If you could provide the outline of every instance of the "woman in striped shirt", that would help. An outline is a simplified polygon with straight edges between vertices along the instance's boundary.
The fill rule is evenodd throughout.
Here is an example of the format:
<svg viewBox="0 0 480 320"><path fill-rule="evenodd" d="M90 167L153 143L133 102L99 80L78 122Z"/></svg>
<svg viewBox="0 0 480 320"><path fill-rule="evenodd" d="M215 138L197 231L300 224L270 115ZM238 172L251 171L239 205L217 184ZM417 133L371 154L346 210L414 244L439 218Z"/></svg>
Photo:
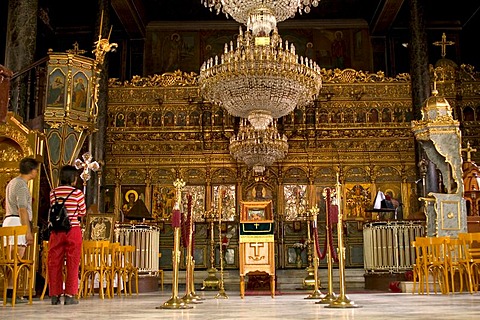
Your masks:
<svg viewBox="0 0 480 320"><path fill-rule="evenodd" d="M81 190L74 187L77 183L78 171L74 166L67 165L61 168L60 173L60 185L50 192L50 203L52 206L55 202L55 198L65 198L74 190L65 203L71 226L70 231L51 231L49 242L48 261L49 293L52 305L56 305L61 304L60 297L63 293L65 296L64 305L78 304L78 300L74 298L78 291L78 278L82 244L82 234L80 226L80 218L86 215L85 197ZM63 264L66 263L67 274L65 284L65 291L63 288Z"/></svg>

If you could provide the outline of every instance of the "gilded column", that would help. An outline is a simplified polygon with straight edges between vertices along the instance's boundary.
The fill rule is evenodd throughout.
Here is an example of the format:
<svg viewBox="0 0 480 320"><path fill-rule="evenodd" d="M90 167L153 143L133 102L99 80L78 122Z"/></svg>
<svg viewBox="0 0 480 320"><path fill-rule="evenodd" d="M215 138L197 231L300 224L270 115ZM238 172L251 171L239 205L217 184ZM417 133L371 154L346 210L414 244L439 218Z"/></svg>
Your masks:
<svg viewBox="0 0 480 320"><path fill-rule="evenodd" d="M209 166L206 169L205 175L206 185L205 195L206 207L206 211L208 211L212 209L212 200L213 202L212 195L211 175L211 170Z"/></svg>
<svg viewBox="0 0 480 320"><path fill-rule="evenodd" d="M123 213L121 210L122 206L121 204L123 203L121 191L121 181L122 183L121 177L121 173L119 169L116 169L115 176L115 181L114 202L114 206L115 220L123 222L124 220Z"/></svg>
<svg viewBox="0 0 480 320"><path fill-rule="evenodd" d="M36 49L37 27L38 5L38 0L10 0L8 3L8 12L6 42L5 66L14 72L17 72L28 66L34 62ZM13 112L19 114L24 120L28 120L26 112L28 106L27 95L28 94L26 85L12 89L12 94L11 99L13 107Z"/></svg>
<svg viewBox="0 0 480 320"><path fill-rule="evenodd" d="M236 211L239 212L240 212L240 202L243 201L243 195L242 180L243 182L242 175L242 171L240 166L237 166L237 171L236 188L236 192L237 202L236 200L237 206Z"/></svg>
<svg viewBox="0 0 480 320"><path fill-rule="evenodd" d="M150 169L146 169L146 173L145 182L146 186L145 195L145 203L147 208L151 215L152 211L152 207L151 205L152 203L151 199L152 200L151 181L152 181L151 177L151 173Z"/></svg>
<svg viewBox="0 0 480 320"><path fill-rule="evenodd" d="M410 188L409 184L407 181L407 177L403 175L402 174L401 193L401 206L399 209L401 213L402 211L402 216L398 216L399 219L403 219L407 218L410 214L410 200L409 202L410 196L409 192Z"/></svg>
<svg viewBox="0 0 480 320"><path fill-rule="evenodd" d="M275 223L278 227L277 228L277 241L278 245L277 248L278 256L279 268L285 268L285 256L286 252L283 251L284 245L284 223L285 219L284 212L285 211L284 198L283 175L281 167L279 167L277 185L277 199L276 203L277 211L277 215Z"/></svg>

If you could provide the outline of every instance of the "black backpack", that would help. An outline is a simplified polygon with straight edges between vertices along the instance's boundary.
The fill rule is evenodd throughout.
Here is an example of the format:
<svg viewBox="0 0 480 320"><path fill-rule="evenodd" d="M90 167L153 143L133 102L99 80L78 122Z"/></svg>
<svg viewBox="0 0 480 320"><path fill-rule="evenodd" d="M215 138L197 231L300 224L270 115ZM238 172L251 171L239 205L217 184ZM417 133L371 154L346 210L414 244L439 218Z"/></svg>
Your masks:
<svg viewBox="0 0 480 320"><path fill-rule="evenodd" d="M54 231L69 231L71 227L70 221L65 203L68 198L76 189L73 189L70 193L66 198L57 198L54 191L53 192L55 199L55 203L50 207L48 217L48 226L49 230Z"/></svg>

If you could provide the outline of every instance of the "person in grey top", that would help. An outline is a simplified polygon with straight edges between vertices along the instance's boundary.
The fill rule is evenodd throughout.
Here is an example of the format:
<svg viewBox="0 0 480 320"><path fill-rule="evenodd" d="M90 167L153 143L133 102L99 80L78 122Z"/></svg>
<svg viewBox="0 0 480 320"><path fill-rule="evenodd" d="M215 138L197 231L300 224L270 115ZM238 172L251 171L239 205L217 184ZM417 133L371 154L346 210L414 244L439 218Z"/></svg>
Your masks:
<svg viewBox="0 0 480 320"><path fill-rule="evenodd" d="M18 240L19 247L18 252L21 257L24 255L26 246L33 243L33 236L31 228L32 215L32 198L28 186L28 182L36 178L38 174L39 166L39 162L32 158L25 158L20 161L19 167L20 171L20 175L9 182L6 188L6 212L2 227L26 225L28 227L26 236L20 236ZM7 298L11 298L13 291L13 280L9 279L7 294ZM13 245L13 236L10 240L10 245Z"/></svg>

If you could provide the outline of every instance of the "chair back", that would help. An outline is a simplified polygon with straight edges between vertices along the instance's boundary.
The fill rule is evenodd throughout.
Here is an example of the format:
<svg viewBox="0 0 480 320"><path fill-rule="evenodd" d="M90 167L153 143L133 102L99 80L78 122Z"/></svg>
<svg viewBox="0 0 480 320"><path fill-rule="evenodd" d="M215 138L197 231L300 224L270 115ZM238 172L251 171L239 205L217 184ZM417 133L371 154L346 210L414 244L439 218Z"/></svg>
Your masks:
<svg viewBox="0 0 480 320"><path fill-rule="evenodd" d="M459 233L458 237L463 243L465 247L465 251L467 260L469 260L473 262L480 262L480 233Z"/></svg>
<svg viewBox="0 0 480 320"><path fill-rule="evenodd" d="M16 226L0 227L0 264L12 264L16 261L15 257L18 257L18 236L26 235L28 226ZM10 244L13 240L13 244L11 246ZM13 245L13 251L12 247Z"/></svg>
<svg viewBox="0 0 480 320"><path fill-rule="evenodd" d="M103 240L102 241L84 240L82 246L82 261L81 265L82 269L96 270L105 269L108 265L108 250L110 242Z"/></svg>

